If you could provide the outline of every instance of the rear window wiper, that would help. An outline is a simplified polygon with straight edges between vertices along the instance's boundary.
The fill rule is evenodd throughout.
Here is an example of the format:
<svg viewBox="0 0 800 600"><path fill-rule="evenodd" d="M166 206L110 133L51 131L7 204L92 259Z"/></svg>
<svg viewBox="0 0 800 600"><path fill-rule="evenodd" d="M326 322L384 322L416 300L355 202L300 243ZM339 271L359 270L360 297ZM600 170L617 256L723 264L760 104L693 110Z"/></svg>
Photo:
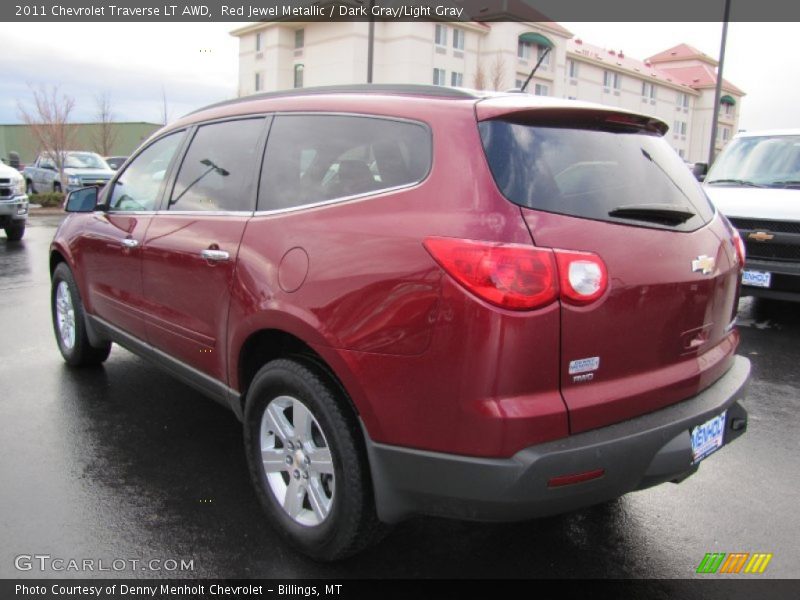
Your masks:
<svg viewBox="0 0 800 600"><path fill-rule="evenodd" d="M762 185L751 181L740 179L717 179L713 180L707 180L703 183L710 184L733 184L750 187L766 187Z"/></svg>
<svg viewBox="0 0 800 600"><path fill-rule="evenodd" d="M697 214L687 207L678 206L666 204L642 204L640 205L626 205L615 208L608 213L608 216L637 220L659 223L669 225L678 225L687 221Z"/></svg>
<svg viewBox="0 0 800 600"><path fill-rule="evenodd" d="M770 182L769 187L774 187L783 188L792 187L792 188L796 187L800 187L800 180L782 180L778 181Z"/></svg>

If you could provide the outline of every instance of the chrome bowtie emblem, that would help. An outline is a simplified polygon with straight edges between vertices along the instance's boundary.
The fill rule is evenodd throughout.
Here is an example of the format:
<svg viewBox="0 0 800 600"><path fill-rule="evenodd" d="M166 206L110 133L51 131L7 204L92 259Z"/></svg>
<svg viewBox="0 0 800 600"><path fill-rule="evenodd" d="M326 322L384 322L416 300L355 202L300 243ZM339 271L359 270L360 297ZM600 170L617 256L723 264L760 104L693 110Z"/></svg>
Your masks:
<svg viewBox="0 0 800 600"><path fill-rule="evenodd" d="M709 274L713 272L715 267L715 259L706 255L701 255L692 261L692 272L700 272L705 275Z"/></svg>

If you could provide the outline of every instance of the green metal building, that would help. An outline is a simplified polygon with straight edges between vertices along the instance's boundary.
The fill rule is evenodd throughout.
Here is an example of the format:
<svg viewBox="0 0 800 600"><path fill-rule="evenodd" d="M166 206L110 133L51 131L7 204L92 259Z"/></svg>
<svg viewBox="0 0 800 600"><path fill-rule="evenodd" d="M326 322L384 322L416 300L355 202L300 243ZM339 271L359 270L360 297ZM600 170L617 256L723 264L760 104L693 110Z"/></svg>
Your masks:
<svg viewBox="0 0 800 600"><path fill-rule="evenodd" d="M14 151L18 153L22 164L31 164L38 154L39 150L36 140L32 136L28 126L23 124L0 124L0 159L8 163L8 153ZM116 131L116 138L110 156L128 156L146 139L163 125L144 122L118 122L112 124ZM75 123L76 132L73 145L75 150L98 151L95 146L94 140L97 136L99 125L95 123Z"/></svg>

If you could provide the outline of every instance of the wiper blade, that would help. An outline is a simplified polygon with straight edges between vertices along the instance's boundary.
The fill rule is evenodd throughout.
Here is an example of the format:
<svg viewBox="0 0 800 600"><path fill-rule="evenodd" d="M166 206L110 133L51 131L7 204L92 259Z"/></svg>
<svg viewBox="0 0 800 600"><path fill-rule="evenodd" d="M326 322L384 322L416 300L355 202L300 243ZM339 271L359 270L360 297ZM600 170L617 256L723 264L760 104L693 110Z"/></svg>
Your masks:
<svg viewBox="0 0 800 600"><path fill-rule="evenodd" d="M609 216L657 223L669 225L677 225L687 221L697 214L689 208L665 204L642 204L640 205L628 205L620 206L608 212Z"/></svg>
<svg viewBox="0 0 800 600"><path fill-rule="evenodd" d="M778 181L770 182L769 187L777 187L781 188L792 187L800 187L800 180L782 180Z"/></svg>
<svg viewBox="0 0 800 600"><path fill-rule="evenodd" d="M765 186L751 181L739 179L716 179L714 180L707 180L703 183L710 184L734 184L749 187L758 187L760 188Z"/></svg>

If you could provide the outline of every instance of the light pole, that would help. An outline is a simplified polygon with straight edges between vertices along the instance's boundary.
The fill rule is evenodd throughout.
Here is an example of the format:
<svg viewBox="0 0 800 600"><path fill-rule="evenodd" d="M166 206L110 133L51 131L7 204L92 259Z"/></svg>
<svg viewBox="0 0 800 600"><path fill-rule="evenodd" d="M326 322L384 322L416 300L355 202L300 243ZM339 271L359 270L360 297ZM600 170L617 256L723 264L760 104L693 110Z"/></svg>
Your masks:
<svg viewBox="0 0 800 600"><path fill-rule="evenodd" d="M717 72L714 106L709 153L708 162L709 168L713 162L715 155L715 149L718 125L724 62L728 23L730 11L730 4L731 0L725 0L724 16L721 43L719 62Z"/></svg>

